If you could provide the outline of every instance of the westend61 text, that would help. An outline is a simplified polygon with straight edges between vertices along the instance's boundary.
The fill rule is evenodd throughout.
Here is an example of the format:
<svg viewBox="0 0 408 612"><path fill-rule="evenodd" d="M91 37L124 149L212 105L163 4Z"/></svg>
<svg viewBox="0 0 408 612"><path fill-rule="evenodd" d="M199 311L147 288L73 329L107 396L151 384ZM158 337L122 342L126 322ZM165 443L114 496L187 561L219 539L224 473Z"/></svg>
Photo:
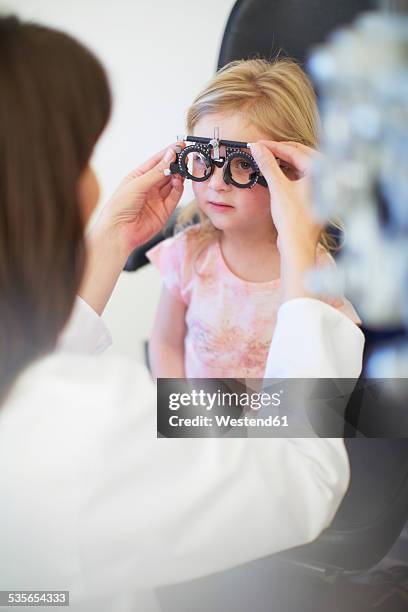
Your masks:
<svg viewBox="0 0 408 612"><path fill-rule="evenodd" d="M181 418L176 415L172 415L169 419L170 426L175 427L212 427L215 419L215 424L219 427L288 427L288 420L287 416L274 416L270 415L264 418L256 418L248 416L237 418L233 418L229 416L220 416L216 415L214 418L200 415L190 418Z"/></svg>
<svg viewBox="0 0 408 612"><path fill-rule="evenodd" d="M192 406L205 408L207 411L211 411L214 407L246 407L252 410L258 410L264 407L273 406L275 407L280 406L282 391L271 394L265 392L261 393L228 393L219 391L212 393L205 392L204 390L192 390L188 393L171 393L169 396L169 410L177 410L183 407Z"/></svg>

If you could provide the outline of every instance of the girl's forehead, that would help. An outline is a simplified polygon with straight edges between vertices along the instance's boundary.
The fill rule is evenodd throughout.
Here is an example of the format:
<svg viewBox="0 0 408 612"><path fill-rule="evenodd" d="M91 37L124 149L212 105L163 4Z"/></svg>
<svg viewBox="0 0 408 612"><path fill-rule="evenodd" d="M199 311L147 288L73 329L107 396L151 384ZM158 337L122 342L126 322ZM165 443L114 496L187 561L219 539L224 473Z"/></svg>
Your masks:
<svg viewBox="0 0 408 612"><path fill-rule="evenodd" d="M222 113L203 115L194 127L192 135L207 138L213 138L214 134L214 128L218 126L219 132L219 139L231 140L249 142L261 139L267 139L267 135L263 134L247 119L243 113L236 112L234 113Z"/></svg>

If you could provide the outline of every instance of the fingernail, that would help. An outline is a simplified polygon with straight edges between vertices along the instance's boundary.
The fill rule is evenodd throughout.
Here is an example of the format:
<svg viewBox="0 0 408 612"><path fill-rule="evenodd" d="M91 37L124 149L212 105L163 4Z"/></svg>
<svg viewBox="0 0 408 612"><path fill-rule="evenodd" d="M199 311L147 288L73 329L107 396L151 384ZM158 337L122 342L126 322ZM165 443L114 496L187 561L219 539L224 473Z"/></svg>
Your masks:
<svg viewBox="0 0 408 612"><path fill-rule="evenodd" d="M173 148L172 150L171 148L167 150L164 157L164 161L169 162L171 162L174 158L175 154Z"/></svg>

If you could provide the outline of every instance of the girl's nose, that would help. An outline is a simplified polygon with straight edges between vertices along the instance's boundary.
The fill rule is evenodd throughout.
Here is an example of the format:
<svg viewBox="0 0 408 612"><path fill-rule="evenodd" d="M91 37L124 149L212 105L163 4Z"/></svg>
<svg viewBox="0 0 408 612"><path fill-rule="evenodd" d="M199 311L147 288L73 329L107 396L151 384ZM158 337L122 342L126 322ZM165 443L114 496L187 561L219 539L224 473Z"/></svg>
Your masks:
<svg viewBox="0 0 408 612"><path fill-rule="evenodd" d="M215 166L214 170L208 182L211 188L217 191L223 191L227 190L231 187L225 183L223 176L223 168L219 168Z"/></svg>

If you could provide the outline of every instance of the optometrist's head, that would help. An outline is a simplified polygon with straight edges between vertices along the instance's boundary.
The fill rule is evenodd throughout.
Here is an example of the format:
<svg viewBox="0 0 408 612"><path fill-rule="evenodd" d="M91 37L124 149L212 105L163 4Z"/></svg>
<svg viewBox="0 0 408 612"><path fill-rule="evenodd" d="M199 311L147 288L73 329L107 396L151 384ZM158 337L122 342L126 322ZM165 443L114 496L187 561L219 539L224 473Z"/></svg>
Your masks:
<svg viewBox="0 0 408 612"><path fill-rule="evenodd" d="M0 285L2 296L0 303L0 336L7 355L0 350L0 399L18 371L37 356L52 349L62 328L68 319L82 275L84 260L84 226L96 202L98 193L97 183L89 164L93 149L109 118L111 102L110 92L104 69L90 51L65 33L32 23L25 23L13 16L5 16L0 18L0 259Z"/></svg>

